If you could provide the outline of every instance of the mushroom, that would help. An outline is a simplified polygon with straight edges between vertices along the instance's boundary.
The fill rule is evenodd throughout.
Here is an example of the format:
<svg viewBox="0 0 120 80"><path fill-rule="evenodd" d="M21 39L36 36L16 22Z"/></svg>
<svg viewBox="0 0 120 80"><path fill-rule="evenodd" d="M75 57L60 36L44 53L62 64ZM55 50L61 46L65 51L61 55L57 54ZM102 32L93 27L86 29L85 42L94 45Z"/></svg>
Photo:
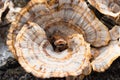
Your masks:
<svg viewBox="0 0 120 80"><path fill-rule="evenodd" d="M72 35L68 33L70 35L66 35L67 40L60 40L64 38L61 37L61 38L54 41L56 43L55 47L58 48L64 47L66 44L68 47L68 48L62 51L54 51L53 47L52 46L54 45L51 45L49 40L47 38L45 31L38 25L34 23L29 22L28 24L24 25L19 33L16 38L15 47L18 59L18 60L21 65L27 72L31 72L34 75L38 77L46 78L53 77L62 77L70 75L72 76L76 76L80 74L82 74L86 75L90 73L91 69L90 68L89 55L90 57L90 45L84 41L84 39L82 35L78 34L72 34ZM85 69L87 70L83 73L83 70ZM57 47L57 46L61 46L62 47ZM62 35L58 35L56 36L60 36ZM65 42L67 43L64 43Z"/></svg>
<svg viewBox="0 0 120 80"><path fill-rule="evenodd" d="M115 44L118 48L119 47L117 43L108 43L110 42L112 38L110 33L115 31L113 31L109 32L108 28L101 22L97 19L94 13L88 7L85 1L83 0L31 0L26 7L22 8L22 9L17 16L15 21L13 21L9 30L7 44L9 48L15 57L21 65L27 72L31 73L35 76L43 78L58 77L76 76L83 75L81 76L90 74L92 68L90 67L92 66L94 70L99 71L97 72L102 71L106 69L111 65L112 61L116 59L115 56L111 56L109 60L105 58L110 55L111 55L111 51L109 55L109 53L104 53L103 48L107 49L108 51L111 50L110 46ZM110 65L107 67L100 67L100 69L98 69L96 65L99 58L100 57L100 61L101 65L103 62L101 61L103 58L106 62L105 65ZM92 56L96 55L96 51L98 53L97 56L93 57L93 59L92 60ZM103 54L105 57L104 57L99 56ZM116 53L114 50L113 48L113 52ZM95 50L92 49L94 48ZM119 56L118 54L117 57Z"/></svg>
<svg viewBox="0 0 120 80"><path fill-rule="evenodd" d="M95 53L94 54L100 54L95 58L94 59L91 64L92 64L93 70L98 72L102 72L109 68L113 61L119 57L120 55L120 51L119 53L120 49L120 40L119 42L120 34L120 26L115 25L117 26L115 26L109 31L111 36L111 40L109 44L106 46L100 48L95 51L94 49ZM97 50L97 53L96 52Z"/></svg>
<svg viewBox="0 0 120 80"><path fill-rule="evenodd" d="M97 10L111 18L113 18L116 22L117 23L120 25L120 0L88 0L89 3L97 9Z"/></svg>

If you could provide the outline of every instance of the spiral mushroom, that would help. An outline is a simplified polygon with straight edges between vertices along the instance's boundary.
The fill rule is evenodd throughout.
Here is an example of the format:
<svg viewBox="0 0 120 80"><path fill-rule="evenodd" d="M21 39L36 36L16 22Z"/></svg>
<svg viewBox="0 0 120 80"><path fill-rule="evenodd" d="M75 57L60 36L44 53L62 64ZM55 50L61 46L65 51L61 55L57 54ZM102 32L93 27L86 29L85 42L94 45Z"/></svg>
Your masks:
<svg viewBox="0 0 120 80"><path fill-rule="evenodd" d="M102 52L103 48L107 46L107 51L111 50L112 49L108 47L113 43L108 44L111 40L112 39L111 34L106 26L96 18L95 14L89 9L85 1L83 0L31 0L26 7L23 8L19 13L16 18L16 21L12 22L11 26L9 30L7 44L9 48L24 69L28 72L38 77L44 78L57 77L75 76L82 75L86 75L90 74L92 65L93 69L99 72L104 70L108 68L109 66L108 67L104 67L104 66L100 67L101 65L96 66L96 65L99 61L101 64L105 63L100 60L105 59L103 60L107 62L103 65L111 65L112 61L116 59L115 56L110 56L112 57L108 60L105 58L107 56L111 55L111 51L110 54L106 52L106 53ZM96 54L96 52L99 52L98 56L91 61L92 55ZM93 47L97 50L94 53ZM117 52L114 52L115 48L114 50L113 48L113 54ZM105 57L99 56L103 54ZM115 43L114 43L117 47L119 46ZM101 69L96 68L99 66L100 68ZM94 54L92 54L92 49L93 51Z"/></svg>
<svg viewBox="0 0 120 80"><path fill-rule="evenodd" d="M74 34L66 36L67 40L60 40L59 38L60 42L57 40L58 42L54 41L58 44L55 46L63 46L67 45L68 47L68 48L62 51L54 51L53 47L52 46L49 42L49 40L48 40L44 30L38 25L34 23L28 23L28 25L23 26L23 27L19 33L16 38L16 42L15 45L17 53L16 55L18 56L18 60L23 67L24 67L27 72L31 72L34 75L38 77L46 78L53 77L60 77L69 76L67 75L75 76L80 74L84 71L83 70L87 68L87 71L84 73L82 73L86 75L91 72L89 71L92 69L88 69L90 68L89 55L90 57L90 49L89 44L85 42L82 35L78 34ZM62 48L60 47L55 47L58 48ZM65 44L63 43L66 42ZM89 65L89 68L88 67Z"/></svg>
<svg viewBox="0 0 120 80"><path fill-rule="evenodd" d="M63 26L67 26L75 30L79 33L82 33L87 42L91 43L94 46L98 47L102 46L107 45L110 39L110 35L106 26L101 23L95 16L93 12L90 10L85 2L81 0L79 1L75 1L71 2L70 0L65 1L61 0L53 1L55 0L50 1L42 0L32 0L26 7L22 9L18 15L16 21L12 23L12 27L11 25L8 36L8 42L7 40L10 50L12 50L13 54L15 55L16 53L14 47L14 43L17 35L19 31L26 22L29 21L37 23L39 25L45 30L48 28L49 29L53 27L54 28L52 25L54 25L59 26L57 25L62 24ZM50 32L49 30L49 34L53 34ZM55 24L55 23L59 23L59 24ZM67 32L69 31L67 30L66 30Z"/></svg>

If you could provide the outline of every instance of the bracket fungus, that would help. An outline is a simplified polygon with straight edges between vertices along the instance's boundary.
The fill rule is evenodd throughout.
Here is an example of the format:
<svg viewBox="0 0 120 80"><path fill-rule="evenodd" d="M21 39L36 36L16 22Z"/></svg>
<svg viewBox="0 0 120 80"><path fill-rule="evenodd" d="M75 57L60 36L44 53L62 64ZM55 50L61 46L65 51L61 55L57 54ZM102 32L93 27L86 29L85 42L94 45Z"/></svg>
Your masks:
<svg viewBox="0 0 120 80"><path fill-rule="evenodd" d="M120 0L88 0L89 3L97 9L97 10L111 18L113 18L117 24L118 23L120 26Z"/></svg>
<svg viewBox="0 0 120 80"><path fill-rule="evenodd" d="M109 66L110 68L110 66L114 60L120 56L120 51L119 53L120 49L120 39L119 41L120 37L120 26L115 26L108 32L110 32L111 38L111 39L108 45L100 48L99 49L98 48L96 52L94 49L95 53L94 53L95 55L97 51L97 54L99 54L92 62L92 64L91 62L94 71L102 72L105 71Z"/></svg>
<svg viewBox="0 0 120 80"><path fill-rule="evenodd" d="M112 33L115 33L114 35L118 34L113 31L117 30L113 28L110 32L108 29L95 15L92 11L93 10L89 9L85 1L83 0L31 0L19 13L17 16L15 21L13 21L9 30L7 44L9 48L24 69L28 72L38 77L44 78L57 77L75 76L82 75L86 75L90 74L92 68L96 71L100 72L106 70L119 55L120 57L118 50L120 50L118 39L115 38L115 43L112 39ZM91 62L92 55L96 55L98 52L98 56L94 57L94 58ZM106 59L109 55L110 59ZM94 48L95 50L92 49Z"/></svg>
<svg viewBox="0 0 120 80"><path fill-rule="evenodd" d="M18 60L23 67L24 67L26 71L31 72L36 76L39 77L47 78L52 77L62 77L70 75L75 76L76 76L79 74L81 74L84 69L85 68L89 66L90 67L89 57L90 53L90 45L84 41L83 36L79 34L74 34L64 37L67 37L66 44L67 42L68 47L67 49L61 52L55 52L52 46L49 42L45 33L45 32L40 26L33 23L29 23L29 24L24 26L19 33L16 38L16 42L15 45L17 53L16 55L18 56ZM88 74L90 71L89 67L87 71L87 72L82 74ZM61 45L59 43L58 41L57 46ZM63 44L60 46L64 46ZM61 42L62 44L62 39ZM58 48L60 47L55 47Z"/></svg>

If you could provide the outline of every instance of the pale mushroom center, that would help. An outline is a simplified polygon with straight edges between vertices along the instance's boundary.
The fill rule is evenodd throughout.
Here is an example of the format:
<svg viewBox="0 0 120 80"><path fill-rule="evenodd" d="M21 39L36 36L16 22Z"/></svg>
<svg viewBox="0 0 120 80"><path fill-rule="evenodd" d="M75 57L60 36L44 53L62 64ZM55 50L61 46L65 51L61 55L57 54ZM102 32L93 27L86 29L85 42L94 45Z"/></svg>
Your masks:
<svg viewBox="0 0 120 80"><path fill-rule="evenodd" d="M68 43L69 43L68 40L70 38L67 38L73 34L76 34L77 32L77 34L81 32L82 34L82 30L78 29L76 30L75 26L71 24L64 21L60 21L52 22L49 21L46 25L45 23L43 28L45 31L48 39L53 48L54 51L57 52L61 52L69 48Z"/></svg>
<svg viewBox="0 0 120 80"><path fill-rule="evenodd" d="M68 48L68 45L67 45L67 39L65 38L65 35L63 34L60 31L55 31L52 36L49 38L50 44L51 43L55 51L57 52L60 52L63 51ZM64 36L63 35L64 35Z"/></svg>

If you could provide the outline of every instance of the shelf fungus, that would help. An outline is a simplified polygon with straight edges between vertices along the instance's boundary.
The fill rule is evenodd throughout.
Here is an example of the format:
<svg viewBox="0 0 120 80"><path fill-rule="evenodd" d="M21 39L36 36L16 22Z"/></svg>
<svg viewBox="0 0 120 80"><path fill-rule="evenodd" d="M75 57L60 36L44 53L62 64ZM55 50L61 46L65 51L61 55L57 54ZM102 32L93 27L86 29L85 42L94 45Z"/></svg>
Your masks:
<svg viewBox="0 0 120 80"><path fill-rule="evenodd" d="M45 78L48 77L62 77L70 75L75 76L76 76L83 72L83 70L87 68L87 71L82 74L88 74L90 71L90 69L86 67L90 66L89 58L90 54L90 49L89 44L85 42L82 35L78 34L70 34L65 36L64 34L58 35L60 34L55 33L55 38L53 35L53 37L55 40L52 46L50 43L52 41L49 41L44 30L38 25L33 23L28 23L28 25L24 25L24 26L21 30L16 38L16 42L15 45L17 53L16 55L18 56L18 60L23 67L24 67L26 71L31 72L36 76ZM64 35L67 39L67 40L62 37L61 35ZM54 46L56 47L51 47ZM32 36L33 35L35 36Z"/></svg>
<svg viewBox="0 0 120 80"><path fill-rule="evenodd" d="M99 20L89 8L84 0L31 0L26 7L22 8L22 9L17 16L15 21L14 22L13 21L9 30L7 44L9 48L24 69L28 72L38 77L44 78L57 77L64 77L71 76L86 75L90 74L93 66L93 70L95 70L99 72L104 70L108 68L111 64L119 55L115 55L117 54L116 47L120 50L117 39L115 37L115 42L111 42L112 40L112 36L111 34L117 29L112 29L112 31L109 31L107 27L101 22ZM96 53L96 52L99 54L95 57L93 57ZM109 56L111 57L109 58L105 58ZM93 60L92 57L94 58Z"/></svg>
<svg viewBox="0 0 120 80"><path fill-rule="evenodd" d="M98 55L92 62L92 64L91 62L94 71L102 72L105 71L109 66L110 68L110 66L114 60L120 56L120 51L119 53L120 49L120 26L115 26L108 32L110 32L111 38L111 39L108 45L100 48L93 51L94 54L98 54Z"/></svg>
<svg viewBox="0 0 120 80"><path fill-rule="evenodd" d="M117 23L120 25L120 0L88 0L89 3L97 9L97 10L106 15L112 19L114 19L116 22Z"/></svg>

